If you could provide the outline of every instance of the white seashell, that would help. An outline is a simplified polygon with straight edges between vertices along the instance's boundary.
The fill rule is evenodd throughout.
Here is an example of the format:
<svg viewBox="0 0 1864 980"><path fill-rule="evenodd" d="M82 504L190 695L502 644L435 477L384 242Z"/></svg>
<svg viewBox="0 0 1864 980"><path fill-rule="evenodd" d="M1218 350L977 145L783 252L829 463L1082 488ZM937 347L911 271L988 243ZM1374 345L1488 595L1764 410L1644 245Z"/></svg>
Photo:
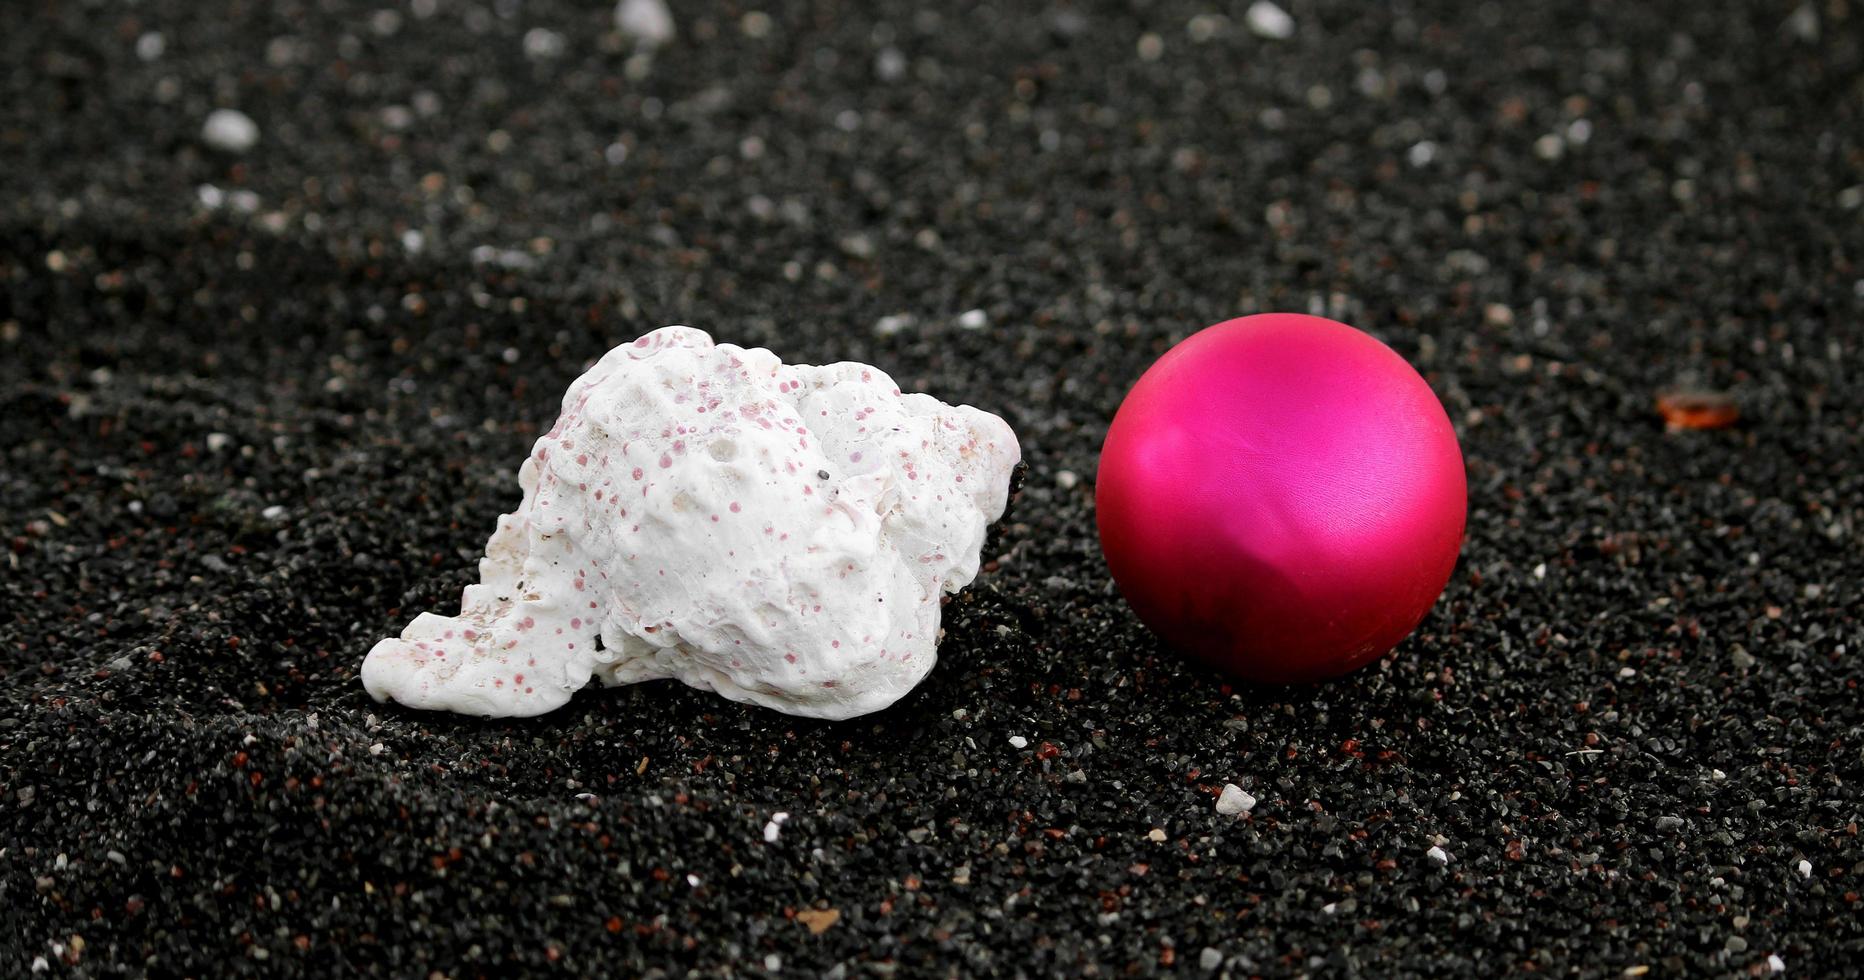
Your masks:
<svg viewBox="0 0 1864 980"><path fill-rule="evenodd" d="M770 351L715 344L703 331L677 325L655 331L610 352L568 388L556 426L539 439L518 473L525 498L517 511L501 517L457 618L423 613L396 639L381 640L363 662L362 679L371 696L415 707L498 717L537 715L561 706L594 675L610 686L666 678L792 714L840 720L885 708L911 690L934 665L942 594L956 592L976 577L987 526L1003 514L1020 449L1009 425L993 414L901 391L883 371L863 364L785 365Z"/></svg>

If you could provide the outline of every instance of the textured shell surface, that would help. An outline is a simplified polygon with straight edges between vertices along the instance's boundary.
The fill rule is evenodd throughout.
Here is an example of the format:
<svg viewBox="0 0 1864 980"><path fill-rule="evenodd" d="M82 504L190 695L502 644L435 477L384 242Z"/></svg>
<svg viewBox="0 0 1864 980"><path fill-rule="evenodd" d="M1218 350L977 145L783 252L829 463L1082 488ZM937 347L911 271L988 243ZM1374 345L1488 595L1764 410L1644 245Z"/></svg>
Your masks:
<svg viewBox="0 0 1864 980"><path fill-rule="evenodd" d="M901 391L885 373L867 364L785 365L771 351L716 344L701 330L674 325L612 350L568 388L556 426L538 440L518 472L524 499L516 511L500 518L457 616L422 613L398 637L379 641L364 661L361 678L371 696L415 707L498 717L538 715L561 706L593 677L611 686L666 678L791 714L840 720L885 708L911 690L935 664L942 598L974 580L988 526L1003 514L1020 449L1010 427L994 414Z"/></svg>

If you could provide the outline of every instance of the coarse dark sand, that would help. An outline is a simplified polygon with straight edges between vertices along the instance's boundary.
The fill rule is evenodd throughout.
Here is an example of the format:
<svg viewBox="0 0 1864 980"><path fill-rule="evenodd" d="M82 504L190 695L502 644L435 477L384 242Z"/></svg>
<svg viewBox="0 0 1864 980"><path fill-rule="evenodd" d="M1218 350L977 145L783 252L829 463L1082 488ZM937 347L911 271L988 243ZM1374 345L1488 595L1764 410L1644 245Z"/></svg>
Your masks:
<svg viewBox="0 0 1864 980"><path fill-rule="evenodd" d="M1854 0L1563 4L1291 1L1292 38L1259 37L1237 3L676 3L679 38L650 58L615 33L606 1L32 2L5 13L0 36L0 975L1046 975L1497 976L1857 975L1864 960L1864 703L1860 702L1864 352L1864 9ZM497 515L517 504L515 468L582 367L614 344L675 321L799 361L870 360L913 389L1002 413L1022 436L1029 477L978 584L948 606L941 662L924 686L885 713L835 725L795 719L668 684L587 693L538 720L488 722L372 704L355 677L364 652L421 610L453 610ZM1325 313L1370 329L1418 366L1444 400L1468 454L1471 514L1463 561L1438 607L1392 657L1334 684L1246 691L1158 646L1116 597L1094 541L1095 451L1125 388L1167 346L1208 322L1269 309ZM1731 393L1742 411L1732 429L1666 431L1655 398L1675 385ZM243 155L207 147L200 127L217 106L249 114L261 139ZM1215 811L1226 782L1259 799L1247 816Z"/></svg>

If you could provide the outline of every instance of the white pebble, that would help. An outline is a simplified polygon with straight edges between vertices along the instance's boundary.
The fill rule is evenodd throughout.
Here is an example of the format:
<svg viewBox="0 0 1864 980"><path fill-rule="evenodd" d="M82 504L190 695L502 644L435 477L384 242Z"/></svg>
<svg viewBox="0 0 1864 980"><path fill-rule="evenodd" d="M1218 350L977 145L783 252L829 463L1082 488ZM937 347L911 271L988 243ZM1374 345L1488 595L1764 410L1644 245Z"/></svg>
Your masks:
<svg viewBox="0 0 1864 980"><path fill-rule="evenodd" d="M1145 33L1137 43L1137 54L1141 60L1149 62L1159 61L1164 52L1164 43L1162 38L1155 33Z"/></svg>
<svg viewBox="0 0 1864 980"><path fill-rule="evenodd" d="M1321 910L1324 914L1331 915L1335 913L1336 909L1336 903L1328 903L1321 908Z"/></svg>
<svg viewBox="0 0 1864 980"><path fill-rule="evenodd" d="M662 45L672 40L675 35L675 23L664 0L620 0L615 11L615 26L623 33L635 39L640 46L652 47Z"/></svg>
<svg viewBox="0 0 1864 980"><path fill-rule="evenodd" d="M206 435L206 446L210 452L220 453L231 444L232 440L230 436L224 433L213 432Z"/></svg>
<svg viewBox="0 0 1864 980"><path fill-rule="evenodd" d="M909 314L895 314L882 317L875 322L873 329L876 334L882 336L889 336L900 333L913 325L915 319Z"/></svg>
<svg viewBox="0 0 1864 980"><path fill-rule="evenodd" d="M1534 151L1536 155L1545 160L1551 161L1559 158L1564 153L1564 142L1560 135L1549 133L1538 138L1534 144Z"/></svg>
<svg viewBox="0 0 1864 980"><path fill-rule="evenodd" d="M1786 965L1783 959L1776 954L1770 954L1767 959L1767 964L1770 970L1775 973L1781 973L1785 971Z"/></svg>
<svg viewBox="0 0 1864 980"><path fill-rule="evenodd" d="M287 513L287 509L280 505L274 505L266 507L262 510L261 515L263 519L274 521L279 520L285 517Z"/></svg>
<svg viewBox="0 0 1864 980"><path fill-rule="evenodd" d="M1810 2L1800 5L1787 19L1783 25L1784 30L1804 41L1814 42L1819 39L1821 31L1820 17L1815 4Z"/></svg>
<svg viewBox="0 0 1864 980"><path fill-rule="evenodd" d="M1797 869L1802 877L1810 877L1813 870L1812 864L1807 860L1802 860L1798 862Z"/></svg>
<svg viewBox="0 0 1864 980"><path fill-rule="evenodd" d="M687 874L686 879L690 887L696 888L700 886L701 880L697 875L691 874Z"/></svg>
<svg viewBox="0 0 1864 980"><path fill-rule="evenodd" d="M908 61L905 55L896 48L886 47L876 56L874 66L875 74L880 80L888 82L896 81L905 76L908 68Z"/></svg>
<svg viewBox="0 0 1864 980"><path fill-rule="evenodd" d="M1224 786L1215 806L1216 812L1223 815L1238 815L1251 811L1258 800L1233 783Z"/></svg>
<svg viewBox="0 0 1864 980"><path fill-rule="evenodd" d="M137 40L135 50L139 59L145 62L151 62L160 58L165 51L166 44L164 36L158 32L151 31L143 34Z"/></svg>
<svg viewBox="0 0 1864 980"><path fill-rule="evenodd" d="M1015 749L1022 749L1027 747L1028 741L1025 737L1018 735L1009 737L1009 742Z"/></svg>
<svg viewBox="0 0 1864 980"><path fill-rule="evenodd" d="M522 41L523 50L528 57L538 60L554 59L562 55L566 47L566 41L563 35L545 28L539 27L527 31Z"/></svg>
<svg viewBox="0 0 1864 980"><path fill-rule="evenodd" d="M782 959L780 955L775 953L770 953L765 956L763 962L766 971L772 973L778 973L782 968Z"/></svg>
<svg viewBox="0 0 1864 980"><path fill-rule="evenodd" d="M203 206L212 209L219 209L225 203L225 193L216 186L211 184L202 184L197 189L197 198Z"/></svg>
<svg viewBox="0 0 1864 980"><path fill-rule="evenodd" d="M1223 954L1218 950L1212 947L1206 947L1200 952L1199 963L1200 968L1207 971L1215 970L1222 964Z"/></svg>
<svg viewBox="0 0 1864 980"><path fill-rule="evenodd" d="M420 252L424 246L425 240L422 231L410 229L403 232L401 240L405 250L411 254Z"/></svg>
<svg viewBox="0 0 1864 980"><path fill-rule="evenodd" d="M988 322L987 316L982 309L972 309L959 316L957 323L961 328L969 330L978 330L984 328Z"/></svg>
<svg viewBox="0 0 1864 980"><path fill-rule="evenodd" d="M1261 37L1278 40L1284 40L1292 37L1296 29L1295 22L1289 14L1277 5L1267 0L1258 0L1248 8L1244 20L1251 31Z"/></svg>
<svg viewBox="0 0 1864 980"><path fill-rule="evenodd" d="M1448 865L1450 858L1449 854L1440 847L1433 846L1427 850L1426 855L1429 859L1441 865Z"/></svg>
<svg viewBox="0 0 1864 980"><path fill-rule="evenodd" d="M1218 36L1227 26L1227 20L1220 15L1210 14L1201 14L1191 17L1186 26L1187 36L1195 43L1204 43Z"/></svg>
<svg viewBox="0 0 1864 980"><path fill-rule="evenodd" d="M202 139L206 144L215 149L232 153L243 153L252 148L259 141L259 131L255 122L247 115L237 110L229 109L218 109L211 113L203 124Z"/></svg>
<svg viewBox="0 0 1864 980"><path fill-rule="evenodd" d="M1079 476L1073 470L1059 470L1055 475L1055 481L1058 487L1063 490L1071 490L1078 486Z"/></svg>
<svg viewBox="0 0 1864 980"><path fill-rule="evenodd" d="M1420 141L1412 146L1407 153L1408 162L1414 167L1423 167L1429 164L1435 158L1436 146L1432 141Z"/></svg>
<svg viewBox="0 0 1864 980"><path fill-rule="evenodd" d="M770 819L763 828L763 837L766 843L775 843L779 840L781 826L789 819L789 813L781 811L772 814Z"/></svg>
<svg viewBox="0 0 1864 980"><path fill-rule="evenodd" d="M383 744L378 742L370 745L368 749L369 753L373 756L378 756L382 754L385 748Z"/></svg>

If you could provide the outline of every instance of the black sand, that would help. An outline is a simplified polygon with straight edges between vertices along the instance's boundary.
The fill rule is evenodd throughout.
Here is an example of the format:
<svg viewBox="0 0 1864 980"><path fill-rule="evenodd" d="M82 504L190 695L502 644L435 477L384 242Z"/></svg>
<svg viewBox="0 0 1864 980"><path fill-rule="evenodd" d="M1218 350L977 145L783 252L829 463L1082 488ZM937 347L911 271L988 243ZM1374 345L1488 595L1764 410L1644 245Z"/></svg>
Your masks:
<svg viewBox="0 0 1864 980"><path fill-rule="evenodd" d="M1297 34L1272 42L1242 26L1246 3L951 6L853 3L677 4L680 39L635 69L602 1L405 4L38 1L5 13L0 37L0 976L50 975L953 974L1688 975L1855 975L1864 956L1864 707L1858 690L1864 481L1858 374L1864 279L1864 11L1855 2L1491 4L1292 2ZM999 411L1019 430L1031 471L991 573L949 608L941 664L922 688L887 712L845 724L808 723L669 685L584 693L557 715L496 724L373 705L354 677L363 653L422 609L452 609L497 515L517 503L514 469L570 379L609 346L671 321L804 361L868 359L910 387ZM1167 345L1211 321L1270 308L1327 313L1371 329L1424 370L1460 428L1472 480L1468 546L1443 602L1391 659L1334 684L1247 692L1157 646L1115 597L1094 543L1092 493L1097 445L1124 390ZM1732 392L1744 414L1732 430L1667 433L1652 399L1676 383ZM201 121L222 104L252 115L262 141L240 157L204 148ZM1213 811L1226 781L1261 799L1247 818ZM558 58L528 58L522 37L539 26L561 35Z"/></svg>

